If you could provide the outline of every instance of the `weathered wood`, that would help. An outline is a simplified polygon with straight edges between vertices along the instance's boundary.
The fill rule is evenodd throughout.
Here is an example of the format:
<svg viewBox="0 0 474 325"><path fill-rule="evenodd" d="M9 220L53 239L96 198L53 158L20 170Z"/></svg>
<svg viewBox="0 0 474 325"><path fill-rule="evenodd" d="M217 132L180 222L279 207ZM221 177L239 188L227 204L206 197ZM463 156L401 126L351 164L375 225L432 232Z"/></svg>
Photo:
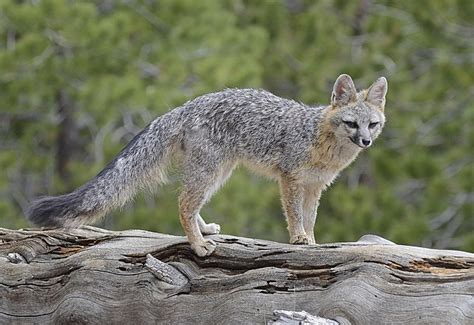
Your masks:
<svg viewBox="0 0 474 325"><path fill-rule="evenodd" d="M287 324L296 325L338 325L339 323L335 321L324 318L318 317L319 316L314 316L304 311L300 312L279 310L274 310L274 315L278 318L274 321L271 321L267 324L272 325L289 325Z"/></svg>
<svg viewBox="0 0 474 325"><path fill-rule="evenodd" d="M91 227L65 231L11 230L0 228L0 323L48 323L139 324L154 323L177 324L264 324L282 317L276 310L296 311L337 321L341 324L474 324L474 254L457 251L437 250L397 245L376 236L365 236L357 243L341 243L312 246L294 246L267 241L227 236L211 236L218 244L216 251L208 258L198 258L191 250L185 238L137 230L113 232Z"/></svg>

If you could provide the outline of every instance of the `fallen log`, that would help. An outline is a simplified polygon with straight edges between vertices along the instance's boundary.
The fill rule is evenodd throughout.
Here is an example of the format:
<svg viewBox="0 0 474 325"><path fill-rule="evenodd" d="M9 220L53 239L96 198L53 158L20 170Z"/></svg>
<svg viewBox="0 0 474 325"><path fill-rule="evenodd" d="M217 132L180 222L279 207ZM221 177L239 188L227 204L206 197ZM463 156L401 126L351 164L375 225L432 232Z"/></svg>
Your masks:
<svg viewBox="0 0 474 325"><path fill-rule="evenodd" d="M292 324L313 323L312 319L327 319L328 324L459 324L474 324L474 254L458 251L438 250L398 245L376 236L368 235L353 243L339 243L309 246L295 246L267 241L221 235L212 237L218 244L216 251L209 257L200 258L195 255L184 237L167 235L138 230L115 232L92 227L67 230L12 230L0 228L0 323L111 324L142 324L153 323L176 324L283 324L292 317L297 317Z"/></svg>

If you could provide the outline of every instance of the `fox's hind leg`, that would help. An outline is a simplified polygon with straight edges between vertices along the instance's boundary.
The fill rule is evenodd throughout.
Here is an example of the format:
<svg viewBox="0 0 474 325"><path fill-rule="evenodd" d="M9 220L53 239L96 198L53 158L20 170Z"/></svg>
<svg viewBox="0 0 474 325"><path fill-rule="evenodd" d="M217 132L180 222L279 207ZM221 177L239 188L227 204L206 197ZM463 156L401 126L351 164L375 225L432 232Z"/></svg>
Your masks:
<svg viewBox="0 0 474 325"><path fill-rule="evenodd" d="M220 232L220 225L215 223L206 223L199 213L198 215L198 222L199 228L202 234L204 235L208 235L219 234Z"/></svg>
<svg viewBox="0 0 474 325"><path fill-rule="evenodd" d="M220 226L216 224L206 224L200 215L199 212L202 207L225 181L230 175L235 165L222 162L216 157L204 156L203 152L189 156L184 166L183 183L183 190L179 198L180 220L186 235L187 236L192 248L198 256L205 256L210 255L214 250L216 245L211 239L204 239L203 235L220 233Z"/></svg>
<svg viewBox="0 0 474 325"><path fill-rule="evenodd" d="M199 216L199 211L205 202L206 192L206 188L186 188L181 194L179 198L179 207L180 221L184 231L190 243L192 248L198 256L206 256L211 254L215 250L216 244L212 240L204 238L199 228L198 218Z"/></svg>
<svg viewBox="0 0 474 325"><path fill-rule="evenodd" d="M222 164L217 170L215 181L212 187L208 193L208 196L206 200L207 202L211 197L228 179L231 175L236 165L236 162L228 162ZM199 213L198 218L198 222L200 230L203 235L211 235L220 233L220 225L215 223L206 223Z"/></svg>

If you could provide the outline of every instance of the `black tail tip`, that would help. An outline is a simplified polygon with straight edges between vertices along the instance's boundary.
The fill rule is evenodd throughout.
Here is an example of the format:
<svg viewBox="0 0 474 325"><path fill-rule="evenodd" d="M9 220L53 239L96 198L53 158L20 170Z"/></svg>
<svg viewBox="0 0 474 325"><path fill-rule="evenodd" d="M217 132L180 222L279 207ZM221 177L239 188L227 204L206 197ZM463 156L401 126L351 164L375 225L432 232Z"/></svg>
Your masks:
<svg viewBox="0 0 474 325"><path fill-rule="evenodd" d="M63 216L65 207L62 203L61 197L45 197L34 201L31 203L26 213L27 219L35 225L43 227L62 227L64 222L61 222L61 216Z"/></svg>

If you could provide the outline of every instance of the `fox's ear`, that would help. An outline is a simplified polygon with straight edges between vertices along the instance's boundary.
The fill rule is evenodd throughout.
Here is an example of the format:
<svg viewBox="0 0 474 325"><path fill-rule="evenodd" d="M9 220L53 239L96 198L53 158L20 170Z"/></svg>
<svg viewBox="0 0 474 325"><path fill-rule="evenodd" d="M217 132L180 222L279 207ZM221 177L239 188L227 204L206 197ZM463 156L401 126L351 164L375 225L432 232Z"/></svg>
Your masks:
<svg viewBox="0 0 474 325"><path fill-rule="evenodd" d="M346 105L351 102L355 101L357 98L357 94L355 86L352 79L349 75L345 74L341 74L337 79L333 87L331 99L331 104L337 107Z"/></svg>
<svg viewBox="0 0 474 325"><path fill-rule="evenodd" d="M371 85L367 91L366 97L366 101L374 105L383 109L385 104L385 99L388 88L388 84L386 78L384 77L380 77Z"/></svg>

